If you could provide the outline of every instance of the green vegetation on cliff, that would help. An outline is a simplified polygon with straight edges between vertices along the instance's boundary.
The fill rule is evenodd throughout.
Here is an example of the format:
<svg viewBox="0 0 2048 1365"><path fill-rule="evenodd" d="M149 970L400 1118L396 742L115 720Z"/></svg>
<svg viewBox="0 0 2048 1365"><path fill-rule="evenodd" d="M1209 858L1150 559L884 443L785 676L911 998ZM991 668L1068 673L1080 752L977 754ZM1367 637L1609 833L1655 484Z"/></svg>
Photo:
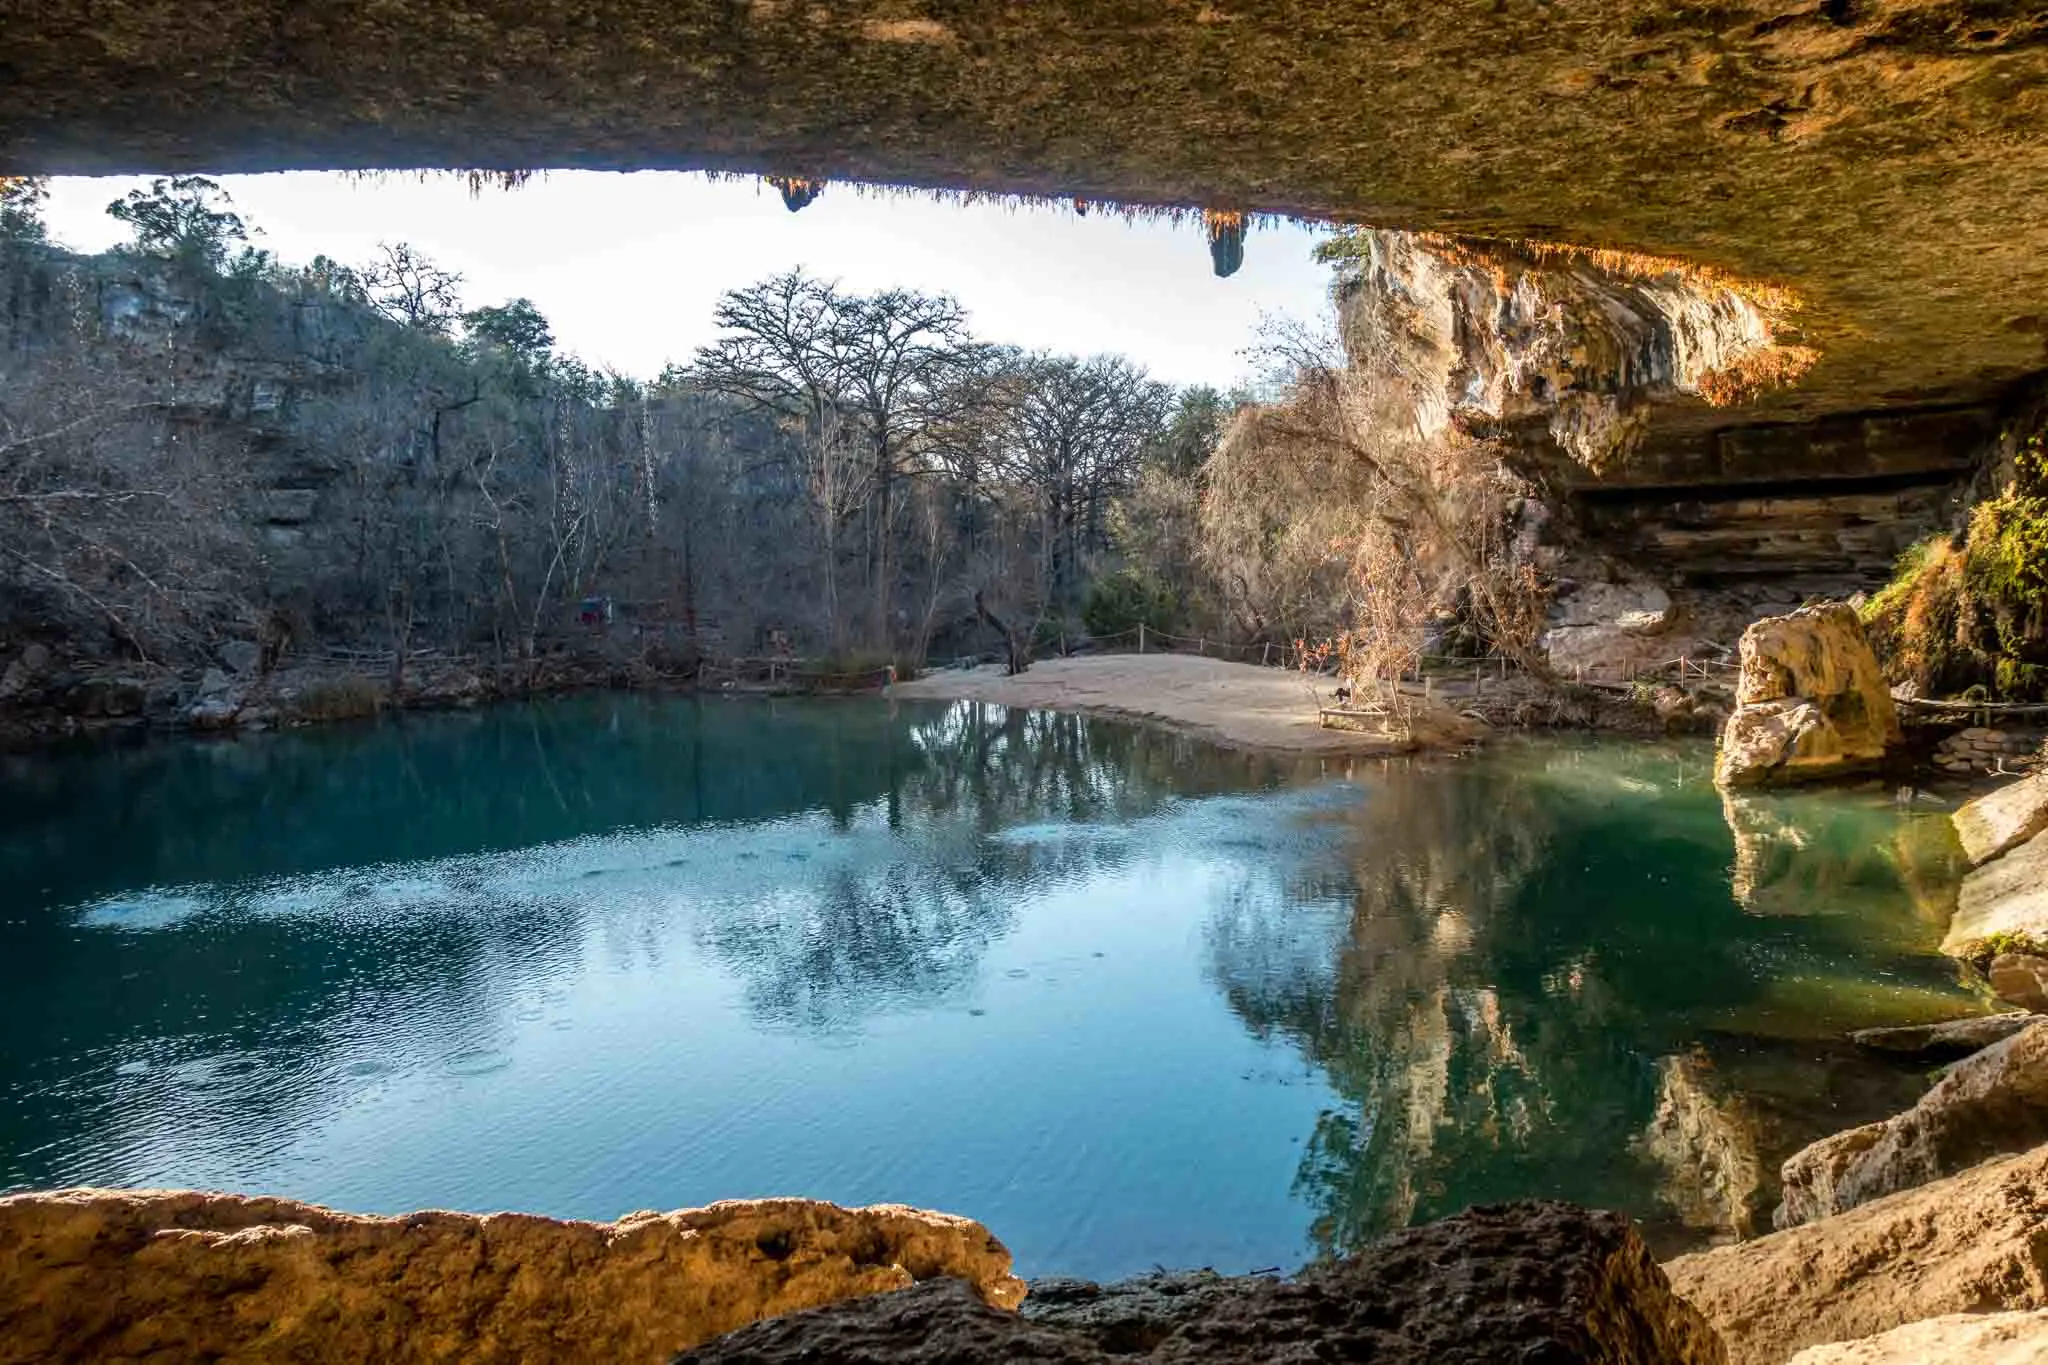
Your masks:
<svg viewBox="0 0 2048 1365"><path fill-rule="evenodd" d="M2011 701L2048 698L2048 434L2038 430L2017 445L1999 493L1975 506L1964 535L1932 537L1903 555L1893 580L1864 607L1864 617L1892 681L1912 684L1928 697L1973 691Z"/></svg>

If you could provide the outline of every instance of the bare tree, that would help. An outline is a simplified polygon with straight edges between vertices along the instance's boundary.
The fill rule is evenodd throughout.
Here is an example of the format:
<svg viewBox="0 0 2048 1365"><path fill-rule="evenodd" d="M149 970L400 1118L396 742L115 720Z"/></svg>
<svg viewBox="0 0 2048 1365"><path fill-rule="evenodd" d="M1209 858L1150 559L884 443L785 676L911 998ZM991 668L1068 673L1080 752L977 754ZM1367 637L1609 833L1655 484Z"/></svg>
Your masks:
<svg viewBox="0 0 2048 1365"><path fill-rule="evenodd" d="M1146 450L1158 440L1171 400L1171 390L1122 358L1102 355L1090 360L1034 354L1019 363L1009 411L1006 474L1032 501L1039 519L1041 600L1056 611L1073 606L1081 580L1083 554L1106 545L1106 515L1110 499L1133 484Z"/></svg>
<svg viewBox="0 0 2048 1365"><path fill-rule="evenodd" d="M393 321L436 335L448 335L461 314L460 299L461 274L438 268L417 249L405 243L383 243L378 258L360 270L358 277L372 307Z"/></svg>

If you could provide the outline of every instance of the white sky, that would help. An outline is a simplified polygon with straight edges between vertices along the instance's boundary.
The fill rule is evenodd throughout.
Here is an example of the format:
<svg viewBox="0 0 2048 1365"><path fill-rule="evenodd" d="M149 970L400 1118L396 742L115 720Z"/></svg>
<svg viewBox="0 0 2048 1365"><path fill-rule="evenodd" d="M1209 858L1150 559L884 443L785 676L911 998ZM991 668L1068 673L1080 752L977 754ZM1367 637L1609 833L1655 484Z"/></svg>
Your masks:
<svg viewBox="0 0 2048 1365"><path fill-rule="evenodd" d="M323 172L219 177L246 221L263 231L258 243L292 264L323 254L354 265L372 258L380 241L409 241L440 265L463 273L468 307L528 296L549 319L560 346L591 362L649 378L711 337L711 308L721 293L796 265L864 291L899 285L954 294L970 311L977 334L991 341L1084 354L1120 351L1168 382L1228 385L1252 376L1244 355L1262 315L1314 316L1322 307L1330 271L1309 259L1318 234L1296 226L1252 231L1243 268L1227 281L1213 277L1205 239L1198 225L1130 224L1108 215L953 205L923 198L868 195L836 185L795 216L768 187L680 174L556 172L512 192L489 190L474 198L459 178L395 176L365 183ZM47 216L53 238L74 250L97 251L127 238L105 207L147 178L53 180Z"/></svg>

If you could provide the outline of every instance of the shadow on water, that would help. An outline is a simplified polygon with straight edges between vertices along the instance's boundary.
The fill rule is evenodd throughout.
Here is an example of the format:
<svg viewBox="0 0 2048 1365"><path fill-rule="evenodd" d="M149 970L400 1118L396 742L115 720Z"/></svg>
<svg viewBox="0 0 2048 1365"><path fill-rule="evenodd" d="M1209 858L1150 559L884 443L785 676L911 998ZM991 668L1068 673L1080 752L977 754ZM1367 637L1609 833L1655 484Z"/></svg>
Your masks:
<svg viewBox="0 0 2048 1365"><path fill-rule="evenodd" d="M1700 749L1534 744L1442 764L1261 760L1123 724L981 706L591 697L230 743L105 746L0 761L0 985L21 1001L0 1065L0 1188L94 1181L255 1187L367 1208L512 1206L583 1217L763 1192L926 1203L986 1218L1032 1269L1117 1274L1160 1261L1244 1268L1346 1249L1389 1227L1488 1200L1546 1194L1635 1211L1670 1245L1758 1228L1778 1159L1808 1137L1908 1103L1922 1079L1855 1056L1838 1042L1847 1027L1967 1011L1973 1004L1931 949L1954 881L1947 846L1881 795L1807 795L1722 807Z"/></svg>

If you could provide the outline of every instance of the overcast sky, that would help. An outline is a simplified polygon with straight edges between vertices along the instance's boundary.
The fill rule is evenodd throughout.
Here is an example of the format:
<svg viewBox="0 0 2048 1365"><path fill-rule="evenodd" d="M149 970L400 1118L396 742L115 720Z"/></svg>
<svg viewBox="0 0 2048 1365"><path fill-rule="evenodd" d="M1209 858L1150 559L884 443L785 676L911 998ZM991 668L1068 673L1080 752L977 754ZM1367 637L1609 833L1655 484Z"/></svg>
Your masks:
<svg viewBox="0 0 2048 1365"><path fill-rule="evenodd" d="M712 305L721 292L796 265L864 291L898 285L952 293L970 310L978 334L991 341L1081 353L1122 352L1170 382L1229 385L1250 375L1244 356L1262 314L1313 315L1321 308L1329 272L1309 259L1318 234L1296 227L1255 230L1248 239L1245 265L1230 280L1215 279L1198 225L1130 224L1103 214L956 206L923 198L862 195L851 186L833 186L800 214L789 214L772 188L671 173L620 174L560 172L519 189L471 195L459 178L394 176L368 182L312 173L221 177L246 220L263 231L257 242L293 264L323 253L351 264L370 259L380 241L407 241L465 277L464 302L472 306L528 296L550 320L560 345L589 361L647 378L709 338ZM52 236L72 249L92 251L126 240L126 227L105 214L106 205L146 179L56 179L47 212Z"/></svg>

